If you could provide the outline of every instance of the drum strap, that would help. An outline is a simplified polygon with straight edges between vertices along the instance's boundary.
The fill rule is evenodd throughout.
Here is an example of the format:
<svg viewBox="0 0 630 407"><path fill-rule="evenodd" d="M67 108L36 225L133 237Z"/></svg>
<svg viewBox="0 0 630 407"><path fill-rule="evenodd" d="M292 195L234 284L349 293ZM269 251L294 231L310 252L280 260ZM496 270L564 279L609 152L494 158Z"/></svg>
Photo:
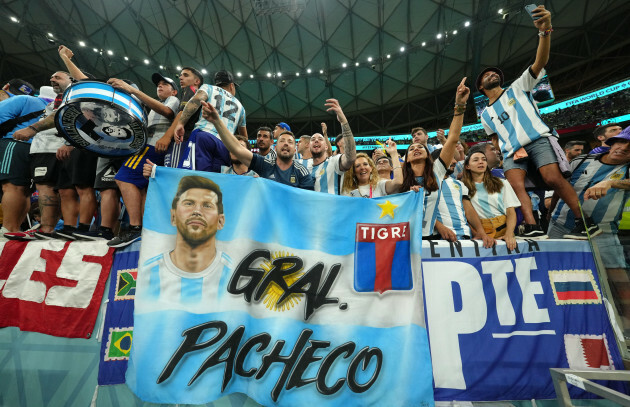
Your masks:
<svg viewBox="0 0 630 407"><path fill-rule="evenodd" d="M3 137L11 131L18 125L24 122L28 121L41 115L45 110L35 111L30 113L26 115L21 116L5 121L0 124L0 137Z"/></svg>

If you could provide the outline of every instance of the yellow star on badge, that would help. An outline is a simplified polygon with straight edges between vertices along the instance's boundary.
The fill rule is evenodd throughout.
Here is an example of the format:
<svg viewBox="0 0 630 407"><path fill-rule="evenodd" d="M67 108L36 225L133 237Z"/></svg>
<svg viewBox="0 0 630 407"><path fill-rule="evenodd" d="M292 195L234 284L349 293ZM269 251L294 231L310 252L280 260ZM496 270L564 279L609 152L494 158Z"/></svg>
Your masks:
<svg viewBox="0 0 630 407"><path fill-rule="evenodd" d="M385 203L381 204L377 204L382 210L381 214L379 218L379 219L382 218L387 215L391 216L392 219L394 219L394 210L400 205L396 205L392 204L388 199Z"/></svg>

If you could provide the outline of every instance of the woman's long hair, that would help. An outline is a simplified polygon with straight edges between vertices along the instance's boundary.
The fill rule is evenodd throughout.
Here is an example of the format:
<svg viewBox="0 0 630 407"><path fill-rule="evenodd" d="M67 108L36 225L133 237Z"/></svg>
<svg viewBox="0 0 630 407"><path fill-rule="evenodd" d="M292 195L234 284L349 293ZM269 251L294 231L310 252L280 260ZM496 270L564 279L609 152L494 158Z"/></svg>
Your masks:
<svg viewBox="0 0 630 407"><path fill-rule="evenodd" d="M430 192L438 190L438 183L433 172L433 161L426 144L416 143L412 143L406 150L404 162L402 170L403 170L403 181L401 191L405 192L410 190L412 186L419 185L424 187L425 191ZM424 180L424 185L420 185L416 180L411 164L408 160L409 158L409 149L413 144L418 144L422 145L426 152L427 156L425 160L424 170L422 175Z"/></svg>
<svg viewBox="0 0 630 407"><path fill-rule="evenodd" d="M462 175L462 181L468 189L468 197L471 198L476 194L476 189L475 182L473 179L471 170L467 168L472 155L477 153L485 155L485 153L479 151L475 151L471 154L467 155L464 161L464 167ZM503 189L503 184L500 178L493 176L489 167L487 165L482 179L484 187L489 194L499 193Z"/></svg>
<svg viewBox="0 0 630 407"><path fill-rule="evenodd" d="M344 179L342 187L342 193L348 193L353 190L358 188L358 180L356 176L355 169L356 160L363 158L367 159L368 163L371 168L369 183L374 189L377 184L379 179L377 170L375 165L373 161L367 154L363 153L358 153L355 161L349 170L345 171Z"/></svg>

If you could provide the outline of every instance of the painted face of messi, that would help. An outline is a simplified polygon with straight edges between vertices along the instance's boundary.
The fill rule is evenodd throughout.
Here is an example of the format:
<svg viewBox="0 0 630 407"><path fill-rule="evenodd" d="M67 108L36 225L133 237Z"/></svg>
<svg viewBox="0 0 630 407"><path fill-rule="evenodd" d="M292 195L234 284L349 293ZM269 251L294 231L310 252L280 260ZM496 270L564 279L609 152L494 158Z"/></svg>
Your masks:
<svg viewBox="0 0 630 407"><path fill-rule="evenodd" d="M202 188L192 188L182 193L175 209L171 209L171 223L175 226L185 242L191 246L196 247L203 244L215 236L218 230L223 228L225 221L225 215L219 213L218 204L218 195L213 191Z"/></svg>

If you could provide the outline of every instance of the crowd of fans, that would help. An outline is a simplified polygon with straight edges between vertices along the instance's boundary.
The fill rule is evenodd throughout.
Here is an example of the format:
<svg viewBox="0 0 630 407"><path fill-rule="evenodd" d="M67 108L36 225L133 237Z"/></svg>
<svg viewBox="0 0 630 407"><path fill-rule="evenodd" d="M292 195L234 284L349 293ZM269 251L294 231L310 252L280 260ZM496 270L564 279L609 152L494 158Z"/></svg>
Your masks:
<svg viewBox="0 0 630 407"><path fill-rule="evenodd" d="M398 142L410 145L401 155L394 140L355 139L341 106L336 99L326 99L325 106L340 122L342 131L336 138L334 155L324 123L321 132L296 138L287 122L257 129L254 152L248 142L245 108L236 97L236 84L230 71L218 71L212 85L205 83L201 72L187 66L180 71L179 83L156 72L151 78L156 87L154 98L125 79L109 78L107 84L128 94L143 104L147 112L147 145L130 157L104 158L69 143L58 135L54 120L65 90L77 82L95 79L74 64L72 50L60 45L59 56L65 68L52 74L49 87L41 87L38 97L33 85L18 79L7 82L0 93L0 179L2 183L3 237L16 240L53 239L80 240L107 240L111 247L123 247L140 239L147 182L156 165L267 178L291 186L326 193L368 198L409 191L424 192L423 239L479 239L485 247L492 247L499 238L513 251L519 238L534 239L548 238L597 239L601 244L605 265L613 284L629 284L623 252L617 236L619 222L629 194L630 129L613 124L598 127L593 135L600 145L593 152L580 143L568 143L563 151L552 131L552 127L567 127L628 111L630 96L625 92L557 111L542 118L529 92L544 75L548 58L551 25L550 12L538 7L539 48L534 63L504 91L502 71L489 67L478 76L474 87L489 98L490 104L481 114L482 129L460 137L470 92L465 77L456 89L453 116L447 138L442 130L430 141L425 128L412 128L410 137ZM104 138L112 132L100 127L84 112L91 134ZM369 155L356 152L356 144L382 144ZM129 225L118 232L122 201ZM620 305L623 315L630 316L630 303ZM31 205L34 184L37 194L37 205ZM39 224L24 226L25 221L39 218ZM481 142L469 149L466 141Z"/></svg>

